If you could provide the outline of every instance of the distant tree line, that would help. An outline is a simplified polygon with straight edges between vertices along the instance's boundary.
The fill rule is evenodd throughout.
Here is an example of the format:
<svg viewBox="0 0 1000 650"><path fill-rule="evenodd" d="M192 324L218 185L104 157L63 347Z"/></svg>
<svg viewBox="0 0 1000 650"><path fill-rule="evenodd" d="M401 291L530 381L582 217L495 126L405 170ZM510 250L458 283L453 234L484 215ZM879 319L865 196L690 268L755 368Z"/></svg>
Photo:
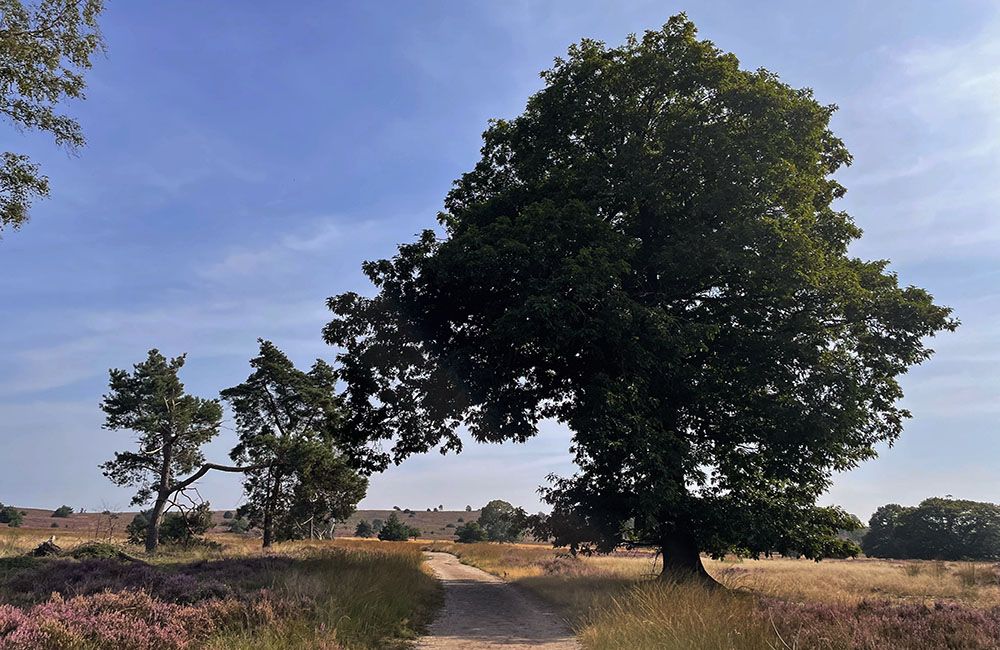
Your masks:
<svg viewBox="0 0 1000 650"><path fill-rule="evenodd" d="M1000 560L1000 504L945 498L928 498L913 508L892 503L880 507L870 519L869 528L862 541L862 549L867 556L882 558L941 560Z"/></svg>

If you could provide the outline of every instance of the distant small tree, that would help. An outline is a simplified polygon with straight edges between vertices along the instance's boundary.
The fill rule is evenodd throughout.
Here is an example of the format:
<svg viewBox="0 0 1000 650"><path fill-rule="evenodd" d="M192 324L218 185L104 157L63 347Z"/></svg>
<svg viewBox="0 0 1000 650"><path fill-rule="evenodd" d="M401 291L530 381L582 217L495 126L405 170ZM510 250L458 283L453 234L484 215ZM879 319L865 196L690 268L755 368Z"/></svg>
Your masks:
<svg viewBox="0 0 1000 650"><path fill-rule="evenodd" d="M427 508L426 510L427 512L431 512L432 510L431 508ZM436 509L435 510L436 512Z"/></svg>
<svg viewBox="0 0 1000 650"><path fill-rule="evenodd" d="M0 523L7 524L8 527L20 527L23 522L24 512L19 510L12 506L4 506L0 503Z"/></svg>
<svg viewBox="0 0 1000 650"><path fill-rule="evenodd" d="M444 506L439 504L437 508L437 510L442 511L444 510Z"/></svg>
<svg viewBox="0 0 1000 650"><path fill-rule="evenodd" d="M383 520L377 518L372 520L372 531L377 534L382 529L384 524Z"/></svg>
<svg viewBox="0 0 1000 650"><path fill-rule="evenodd" d="M228 520L233 518L233 512L228 510L224 512L222 516L224 520L225 519Z"/></svg>
<svg viewBox="0 0 1000 650"><path fill-rule="evenodd" d="M521 537L527 526L527 516L524 510L502 500L493 500L483 507L478 520L478 525L482 527L488 540L494 542L513 542Z"/></svg>
<svg viewBox="0 0 1000 650"><path fill-rule="evenodd" d="M250 523L244 518L237 518L239 517L228 520L227 527L228 532L236 534L244 534L250 530Z"/></svg>
<svg viewBox="0 0 1000 650"><path fill-rule="evenodd" d="M71 516L74 512L72 507L65 505L63 505L58 508L52 512L51 517L56 518L67 518Z"/></svg>
<svg viewBox="0 0 1000 650"><path fill-rule="evenodd" d="M407 533L409 538L417 538L421 536L422 532L419 527L411 526L407 526Z"/></svg>
<svg viewBox="0 0 1000 650"><path fill-rule="evenodd" d="M385 541L407 541L411 536L411 528L402 522L395 513L392 513L381 529L378 534L378 539Z"/></svg>
<svg viewBox="0 0 1000 650"><path fill-rule="evenodd" d="M399 511L401 510L399 506L393 506L393 508L395 511Z"/></svg>
<svg viewBox="0 0 1000 650"><path fill-rule="evenodd" d="M472 511L472 507L471 505L467 505L465 508L466 512L470 512Z"/></svg>
<svg viewBox="0 0 1000 650"><path fill-rule="evenodd" d="M355 536L363 538L370 538L373 534L373 528L371 524L366 520L361 520L357 525L355 529Z"/></svg>
<svg viewBox="0 0 1000 650"><path fill-rule="evenodd" d="M455 529L455 534L458 542L463 543L473 543L487 541L486 531L477 522L473 521L459 526Z"/></svg>
<svg viewBox="0 0 1000 650"><path fill-rule="evenodd" d="M464 522L464 518L463 517L459 517L457 520L458 523L460 523Z"/></svg>

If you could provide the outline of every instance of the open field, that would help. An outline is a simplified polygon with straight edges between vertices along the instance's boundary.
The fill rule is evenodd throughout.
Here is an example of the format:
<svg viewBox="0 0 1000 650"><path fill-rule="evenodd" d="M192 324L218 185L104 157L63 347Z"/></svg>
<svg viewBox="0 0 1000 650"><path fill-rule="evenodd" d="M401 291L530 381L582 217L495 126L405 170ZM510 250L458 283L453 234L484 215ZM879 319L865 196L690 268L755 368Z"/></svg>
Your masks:
<svg viewBox="0 0 1000 650"><path fill-rule="evenodd" d="M466 521L476 520L480 514L478 510L437 511L413 508L410 512L387 510L359 510L346 520L335 527L335 535L339 537L352 536L360 520L371 522L377 518L385 522L394 511L405 524L421 529L421 538L453 540L455 527ZM21 528L50 529L49 534L54 534L61 537L69 533L80 534L89 534L91 538L106 536L109 524L117 531L123 530L137 513L133 512L116 512L113 522L107 515L97 512L74 513L66 518L51 517L53 509L17 508L26 514ZM213 532L220 533L225 532L225 510L214 510L212 514Z"/></svg>
<svg viewBox="0 0 1000 650"><path fill-rule="evenodd" d="M985 563L858 560L814 562L779 558L756 561L706 561L708 569L729 591L658 582L659 563L653 554L638 552L573 559L560 550L537 544L459 544L428 539L401 544L351 539L281 544L270 554L260 553L259 540L226 534L209 535L222 548L165 552L145 564L102 559L27 559L22 556L51 533L48 529L0 529L0 649L41 647L38 638L80 641L52 647L207 648L380 648L404 645L426 629L441 601L440 587L421 564L420 549L444 551L539 596L564 617L587 649L795 649L957 648L973 650L995 648L1000 634L1000 567ZM92 533L59 532L58 541L65 549L91 540ZM17 625L23 639L6 631Z"/></svg>
<svg viewBox="0 0 1000 650"><path fill-rule="evenodd" d="M218 649L255 648L391 648L415 637L429 621L440 600L440 587L423 569L418 545L349 540L280 544L269 554L260 553L259 541L228 535L211 536L221 548L167 552L149 561L131 562L101 557L41 559L23 557L50 531L9 529L0 532L0 648L6 650L42 648L138 648L161 649L199 647ZM88 539L85 533L59 536L64 550Z"/></svg>
<svg viewBox="0 0 1000 650"><path fill-rule="evenodd" d="M554 549L532 545L451 544L435 543L433 549L455 553L464 561L530 590L564 611L586 648L611 650L618 648L753 649L792 648L853 649L900 648L996 648L1000 633L1000 567L988 564L866 560L813 562L787 559L735 562L706 562L710 572L731 590L714 590L694 585L669 584L653 579L660 568L652 555L639 553L574 559Z"/></svg>

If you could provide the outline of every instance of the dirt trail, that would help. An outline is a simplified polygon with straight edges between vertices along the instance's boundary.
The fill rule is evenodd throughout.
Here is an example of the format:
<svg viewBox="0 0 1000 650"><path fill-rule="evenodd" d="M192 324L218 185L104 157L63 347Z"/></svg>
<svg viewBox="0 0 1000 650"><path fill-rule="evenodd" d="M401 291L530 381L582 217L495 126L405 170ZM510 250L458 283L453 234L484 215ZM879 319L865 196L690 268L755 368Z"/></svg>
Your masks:
<svg viewBox="0 0 1000 650"><path fill-rule="evenodd" d="M479 569L461 564L455 556L445 553L427 552L425 556L434 572L443 583L445 591L445 605L439 617L430 627L428 636L423 638L417 647L424 650L452 649L543 650L579 650L572 634L554 613L535 599L494 576Z"/></svg>

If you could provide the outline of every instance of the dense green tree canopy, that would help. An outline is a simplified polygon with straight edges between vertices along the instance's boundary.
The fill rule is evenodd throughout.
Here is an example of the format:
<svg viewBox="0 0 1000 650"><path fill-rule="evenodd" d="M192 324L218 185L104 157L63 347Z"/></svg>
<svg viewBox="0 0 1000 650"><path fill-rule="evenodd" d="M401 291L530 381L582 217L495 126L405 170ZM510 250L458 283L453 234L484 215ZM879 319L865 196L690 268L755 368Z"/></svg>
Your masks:
<svg viewBox="0 0 1000 650"><path fill-rule="evenodd" d="M250 361L253 371L245 382L223 391L222 396L232 407L240 440L231 453L232 460L244 465L259 465L258 469L245 473L244 486L248 502L239 509L239 515L263 530L263 546L270 546L273 541L313 535L352 513L367 489L367 481L354 470L342 452L341 433L344 416L341 402L336 393L336 378L332 368L319 359L309 371L300 371L272 342L260 340L259 355Z"/></svg>
<svg viewBox="0 0 1000 650"><path fill-rule="evenodd" d="M527 516L524 510L502 500L492 500L483 507L478 518L478 524L484 531L487 540L493 542L515 542L521 537L527 526Z"/></svg>
<svg viewBox="0 0 1000 650"><path fill-rule="evenodd" d="M850 257L847 246L862 233L849 216L832 205L845 191L832 175L851 160L845 145L828 129L833 107L819 104L808 89L790 88L769 71L742 71L736 58L697 38L692 22L681 16L616 48L584 39L542 76L545 84L517 119L493 121L485 133L480 163L456 182L439 217L444 233L426 231L392 258L363 265L378 292L371 298L349 293L329 299L335 316L324 332L328 342L341 347L342 376L356 435L393 441L383 463L433 448L460 449L459 423L479 441L522 441L536 434L540 420L554 417L571 428L578 474L555 482L546 497L563 521L576 521L598 548L647 543L665 551L665 570L701 570L697 552L750 554L793 550L813 558L844 550L834 532L858 523L840 509L813 507L835 471L850 469L899 436L908 413L899 406L898 376L930 355L923 338L956 325L924 289L901 285L886 263Z"/></svg>
<svg viewBox="0 0 1000 650"><path fill-rule="evenodd" d="M74 149L85 144L80 126L76 120L57 111L59 104L66 99L82 99L85 86L83 73L90 68L92 55L103 46L97 20L103 6L103 0L0 0L0 112L15 128L44 131L52 134L57 144ZM18 228L28 217L28 210L34 198L47 196L49 192L48 180L26 156L4 151L0 165L0 232L5 227Z"/></svg>
<svg viewBox="0 0 1000 650"><path fill-rule="evenodd" d="M861 543L866 555L871 557L907 559L968 560L1000 560L1000 504L945 498L928 498L915 507L906 507L896 504L883 505L874 513L869 523L869 530Z"/></svg>

